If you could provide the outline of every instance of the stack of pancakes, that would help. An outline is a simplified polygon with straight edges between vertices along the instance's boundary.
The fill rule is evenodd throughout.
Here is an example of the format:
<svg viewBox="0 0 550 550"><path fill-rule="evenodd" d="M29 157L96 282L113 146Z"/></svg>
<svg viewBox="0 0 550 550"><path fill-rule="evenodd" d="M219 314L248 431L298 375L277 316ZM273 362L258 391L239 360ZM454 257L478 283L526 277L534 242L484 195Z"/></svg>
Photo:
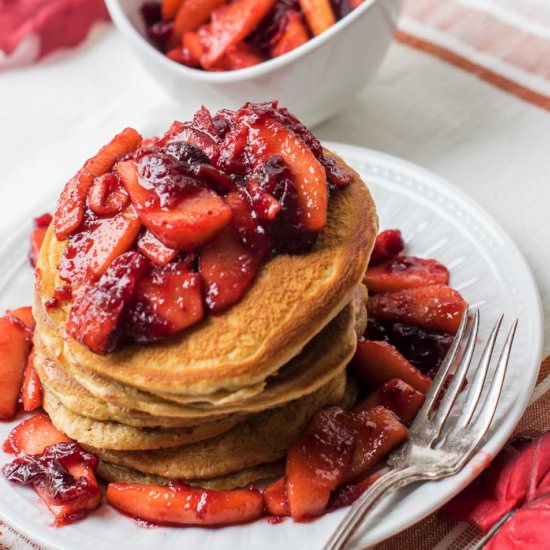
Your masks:
<svg viewBox="0 0 550 550"><path fill-rule="evenodd" d="M327 225L311 252L303 255L279 255L267 261L243 299L223 314L210 317L174 338L150 344L131 344L112 354L98 356L66 334L65 325L71 302L49 310L44 303L54 295L55 288L63 284L56 269L67 242L58 242L50 226L38 261L34 311L37 323L35 334L35 365L44 388L44 407L56 426L100 458L99 474L108 480L165 483L174 478L205 487L232 488L279 474L287 451L319 409L330 404L351 404L355 396L353 385L347 380L346 367L355 351L357 334L363 333L366 323L366 291L361 282L377 232L377 218L371 195L357 175L352 185L331 194Z"/></svg>

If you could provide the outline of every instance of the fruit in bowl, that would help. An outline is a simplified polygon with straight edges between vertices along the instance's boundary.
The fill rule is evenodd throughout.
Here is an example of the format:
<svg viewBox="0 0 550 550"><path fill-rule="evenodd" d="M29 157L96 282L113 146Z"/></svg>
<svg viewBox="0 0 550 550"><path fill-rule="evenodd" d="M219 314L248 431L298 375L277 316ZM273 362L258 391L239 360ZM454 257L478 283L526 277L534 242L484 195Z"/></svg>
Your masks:
<svg viewBox="0 0 550 550"><path fill-rule="evenodd" d="M148 14L149 25L145 23L141 13L142 2L131 0L105 0L112 20L125 37L138 59L150 73L156 84L179 104L183 116L190 117L203 104L213 110L225 108L237 109L245 100L259 102L276 97L307 125L316 125L349 106L376 72L393 39L402 0L365 0L361 3L345 0L331 2L334 24L329 16L322 25L311 27L303 7L308 2L254 2L250 4L272 6L259 19L277 23L273 29L272 24L233 28L229 39L219 30L212 30L209 14L216 10L227 13L227 8L244 5L242 1L234 3L208 1L210 11L191 26L191 15L184 19L192 28L207 27L201 36L187 27L173 24L159 18L158 7ZM174 9L166 13L167 19L175 19L178 7L185 11L202 3L190 0L184 3L173 2ZM258 21L258 12L250 9L248 21ZM211 69L222 63L216 70L199 70L203 56L206 66ZM225 28L225 18L219 17L215 29ZM203 40L212 46L207 57L203 51ZM157 43L172 52L169 59L158 47ZM270 10L282 13L281 20L270 16ZM281 24L286 32L277 38ZM181 40L173 41L181 29ZM224 39L214 40L214 32L216 37L223 34ZM267 37L274 40L273 44L267 44ZM327 29L317 34L313 29ZM293 6L288 16L287 6ZM349 12L349 6L358 6ZM151 32L155 38L154 42L150 39Z"/></svg>
<svg viewBox="0 0 550 550"><path fill-rule="evenodd" d="M172 60L192 68L199 68L210 71L238 70L250 67L292 51L331 27L340 19L362 4L364 0L342 0L333 4L328 0L235 0L231 2L222 0L164 0L157 2L148 0L140 7L149 40Z"/></svg>

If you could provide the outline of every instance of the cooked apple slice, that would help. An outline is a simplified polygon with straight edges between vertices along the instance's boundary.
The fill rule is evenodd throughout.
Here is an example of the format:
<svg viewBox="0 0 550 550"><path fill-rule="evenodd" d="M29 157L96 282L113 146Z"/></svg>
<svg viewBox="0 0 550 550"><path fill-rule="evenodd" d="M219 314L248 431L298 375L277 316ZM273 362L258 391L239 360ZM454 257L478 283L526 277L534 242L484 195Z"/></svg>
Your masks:
<svg viewBox="0 0 550 550"><path fill-rule="evenodd" d="M41 382L35 369L33 364L34 360L34 353L31 351L24 373L24 377L21 392L21 398L23 406L23 410L26 412L31 412L41 407L43 400L43 390Z"/></svg>
<svg viewBox="0 0 550 550"><path fill-rule="evenodd" d="M371 296L368 301L368 309L369 313L379 318L416 325L429 329L438 330L454 335L458 329L461 319L467 307L466 303L459 292L445 285L438 284Z"/></svg>
<svg viewBox="0 0 550 550"><path fill-rule="evenodd" d="M176 15L182 3L186 2L188 0L162 0L161 7L161 12L162 18L166 21L172 20Z"/></svg>
<svg viewBox="0 0 550 550"><path fill-rule="evenodd" d="M4 445L5 451L20 457L3 467L3 473L11 481L25 485L32 485L55 517L55 525L60 526L82 519L91 510L97 508L101 501L101 492L94 474L94 470L97 464L97 458L84 451L64 434L55 428L46 414L39 414L22 423L13 429Z"/></svg>
<svg viewBox="0 0 550 550"><path fill-rule="evenodd" d="M118 164L118 172L138 212L143 224L154 233L157 238L170 248L187 251L194 251L210 241L226 226L230 223L232 216L231 209L219 195L207 188L199 187L186 193L181 199L168 207L156 206L151 206L151 193L140 184L136 164L132 161L125 161Z"/></svg>
<svg viewBox="0 0 550 550"><path fill-rule="evenodd" d="M110 483L107 488L107 501L113 506L124 513L143 520L162 525L182 525L215 526L238 524L252 521L262 516L264 506L262 494L255 489L220 491L189 487L175 482L167 487L162 487L129 483Z"/></svg>
<svg viewBox="0 0 550 550"><path fill-rule="evenodd" d="M365 411L377 406L381 405L393 412L405 425L409 425L414 420L424 401L424 394L420 392L402 380L397 378L393 378L384 384L374 392L355 406L353 411Z"/></svg>
<svg viewBox="0 0 550 550"><path fill-rule="evenodd" d="M231 222L231 210L221 197L209 189L203 188L185 198L174 209L141 212L140 216L143 222L166 246L189 252L194 251L210 241L225 227Z"/></svg>
<svg viewBox="0 0 550 550"><path fill-rule="evenodd" d="M242 42L230 45L220 62L220 67L226 70L237 70L247 68L264 62L267 58L256 48L252 45L245 42Z"/></svg>
<svg viewBox="0 0 550 550"><path fill-rule="evenodd" d="M263 493L266 509L271 515L278 516L286 516L290 515L290 511L287 494L286 479L283 477L273 483L266 488Z"/></svg>
<svg viewBox="0 0 550 550"><path fill-rule="evenodd" d="M128 251L133 245L141 229L141 222L134 206L130 204L120 213L108 218L102 218L95 222L90 229L74 235L70 238L69 244L65 250L58 266L60 277L71 284L73 288L77 288L89 280L100 277L116 258Z"/></svg>
<svg viewBox="0 0 550 550"><path fill-rule="evenodd" d="M357 376L363 388L374 389L394 378L401 379L421 393L426 393L431 383L431 379L423 374L398 352L396 348L387 342L366 340L360 339L357 344L357 350L352 362L353 369Z"/></svg>
<svg viewBox="0 0 550 550"><path fill-rule="evenodd" d="M33 315L31 306L26 306L11 310L6 310L6 316L15 317L24 323L29 330L33 331L36 323Z"/></svg>
<svg viewBox="0 0 550 550"><path fill-rule="evenodd" d="M138 252L130 251L116 258L98 281L89 283L80 289L70 311L66 327L67 334L86 346L95 353L102 354L108 353L114 350L119 337L119 322L126 307L132 299L137 282L149 268L149 261Z"/></svg>
<svg viewBox="0 0 550 550"><path fill-rule="evenodd" d="M129 197L125 188L123 187L117 174L111 172L96 178L89 189L88 194L88 204L91 210L100 216L113 215L120 212L125 209L129 202Z"/></svg>
<svg viewBox="0 0 550 550"><path fill-rule="evenodd" d="M55 427L47 415L42 413L34 416L18 424L10 433L3 446L5 452L19 456L40 454L44 451L46 447L62 442L71 442L72 440Z"/></svg>
<svg viewBox="0 0 550 550"><path fill-rule="evenodd" d="M351 461L346 471L343 482L347 483L364 478L371 469L393 449L407 438L407 429L391 411L381 406L377 406L368 410L349 413L351 422L355 429L355 443Z"/></svg>
<svg viewBox="0 0 550 550"><path fill-rule="evenodd" d="M369 266L371 266L392 258L398 255L404 250L405 244L400 230L393 229L383 231L376 237L375 245L370 258Z"/></svg>
<svg viewBox="0 0 550 550"><path fill-rule="evenodd" d="M305 43L309 40L309 34L307 29L303 22L302 17L296 10L289 10L286 15L286 25L283 32L276 42L271 48L270 52L272 57L277 57L289 52Z"/></svg>
<svg viewBox="0 0 550 550"><path fill-rule="evenodd" d="M320 231L325 227L327 219L328 190L325 170L305 142L293 132L271 117L266 116L255 122L249 123L252 130L250 144L255 156L265 162L274 155L279 155L286 163L290 167L298 194L298 206L300 213L300 220L306 231Z"/></svg>
<svg viewBox="0 0 550 550"><path fill-rule="evenodd" d="M330 0L300 0L300 5L305 15L309 27L314 35L318 35L330 27L335 24L336 20L331 5Z"/></svg>
<svg viewBox="0 0 550 550"><path fill-rule="evenodd" d="M203 317L202 279L198 273L191 272L185 261L170 264L162 268L155 268L138 281L136 292L136 299L129 313L134 337L139 341L151 341L172 335L200 321Z"/></svg>
<svg viewBox="0 0 550 550"><path fill-rule="evenodd" d="M177 256L178 252L177 250L170 248L163 244L148 228L143 235L138 239L137 244L138 250L157 265L159 266L163 266L169 263Z"/></svg>
<svg viewBox="0 0 550 550"><path fill-rule="evenodd" d="M242 41L255 30L261 21L265 17L276 2L276 0L236 0L230 4L222 6L213 11L211 15L211 23L200 28L199 33L204 50L201 61L204 68L209 69L215 67L226 53L229 47Z"/></svg>
<svg viewBox="0 0 550 550"><path fill-rule="evenodd" d="M369 290L374 293L396 291L410 288L414 288L436 284L442 284L447 285L449 281L449 272L446 267L433 259L425 259L408 256L397 256L393 258L368 268L363 281Z"/></svg>
<svg viewBox="0 0 550 550"><path fill-rule="evenodd" d="M206 303L210 311L217 313L223 312L230 306L239 301L249 287L260 267L266 251L262 250L253 250L244 246L235 228L231 226L223 231L215 240L206 246L201 252L199 270L205 282Z"/></svg>
<svg viewBox="0 0 550 550"><path fill-rule="evenodd" d="M199 35L195 32L189 31L182 34L182 44L183 48L187 50L191 63L193 63L193 66L199 67L200 65L203 52L202 44Z"/></svg>
<svg viewBox="0 0 550 550"><path fill-rule="evenodd" d="M317 413L300 439L290 449L287 456L286 472L288 501L292 517L298 520L321 514L325 510L332 491L341 484L345 477L352 459L355 443L355 433L349 422L349 415L338 407L330 407Z"/></svg>
<svg viewBox="0 0 550 550"><path fill-rule="evenodd" d="M55 231L57 239L61 241L67 238L69 234L78 228L83 220L86 195L95 178L104 174L111 170L118 159L134 151L141 145L142 137L138 132L131 128L127 128L117 135L94 156L86 161L84 165L66 185L60 197L55 215Z"/></svg>
<svg viewBox="0 0 550 550"><path fill-rule="evenodd" d="M31 347L31 331L16 317L5 316L0 318L0 419L10 419L15 416L17 409L17 404L27 362Z"/></svg>
<svg viewBox="0 0 550 550"><path fill-rule="evenodd" d="M174 24L172 34L172 41L175 43L179 41L185 31L196 31L202 25L208 21L213 11L228 2L225 0L184 0L179 9L175 15Z"/></svg>

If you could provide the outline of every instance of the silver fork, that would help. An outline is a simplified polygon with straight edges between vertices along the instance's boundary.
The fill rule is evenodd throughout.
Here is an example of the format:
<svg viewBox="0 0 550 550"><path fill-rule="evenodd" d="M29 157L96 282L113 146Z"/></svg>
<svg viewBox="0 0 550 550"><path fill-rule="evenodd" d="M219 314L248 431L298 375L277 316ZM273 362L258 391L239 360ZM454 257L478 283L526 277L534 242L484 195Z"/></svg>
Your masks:
<svg viewBox="0 0 550 550"><path fill-rule="evenodd" d="M502 321L502 315L496 322L482 352L476 369L470 368L476 346L479 324L479 313L477 309L472 312L465 312L453 343L426 396L425 401L410 429L408 441L390 455L387 461L390 470L371 485L352 506L325 546L324 550L342 549L368 512L379 498L391 489L400 488L420 480L435 480L458 473L471 458L490 426L500 397L518 321L514 321L502 347L499 359L493 367L491 360ZM471 374L463 405L458 415L451 415L452 409L469 371Z"/></svg>

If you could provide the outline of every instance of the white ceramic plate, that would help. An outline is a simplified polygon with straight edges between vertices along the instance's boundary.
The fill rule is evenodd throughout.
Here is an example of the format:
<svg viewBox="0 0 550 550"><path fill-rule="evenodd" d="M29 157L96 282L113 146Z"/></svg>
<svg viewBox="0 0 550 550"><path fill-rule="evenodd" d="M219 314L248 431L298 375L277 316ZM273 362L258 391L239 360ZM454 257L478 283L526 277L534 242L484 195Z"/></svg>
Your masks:
<svg viewBox="0 0 550 550"><path fill-rule="evenodd" d="M378 207L382 228L399 228L403 230L409 252L418 256L435 257L451 269L453 287L461 291L470 304L479 306L482 314L482 337L500 312L504 313L506 325L518 316L520 325L500 406L489 436L481 452L460 475L437 482L423 483L386 497L363 530L353 539L353 548L374 544L414 523L438 508L473 479L488 455L494 456L508 438L527 404L536 379L541 356L542 334L542 310L535 283L521 254L507 235L488 214L455 187L426 171L398 159L365 149L338 144L326 144L358 170L373 193ZM32 490L13 486L0 475L0 516L31 539L49 548L68 550L118 550L122 547L135 550L188 548L223 549L232 548L293 549L319 549L345 511L329 514L312 523L298 524L288 520L274 526L264 520L248 525L214 530L191 528L142 528L105 505L84 521L61 529L50 527L51 517ZM27 242L31 223L27 220L0 250L0 310L31 303L32 273L26 262ZM0 440L4 440L15 423L0 423ZM11 458L0 452L0 465Z"/></svg>

